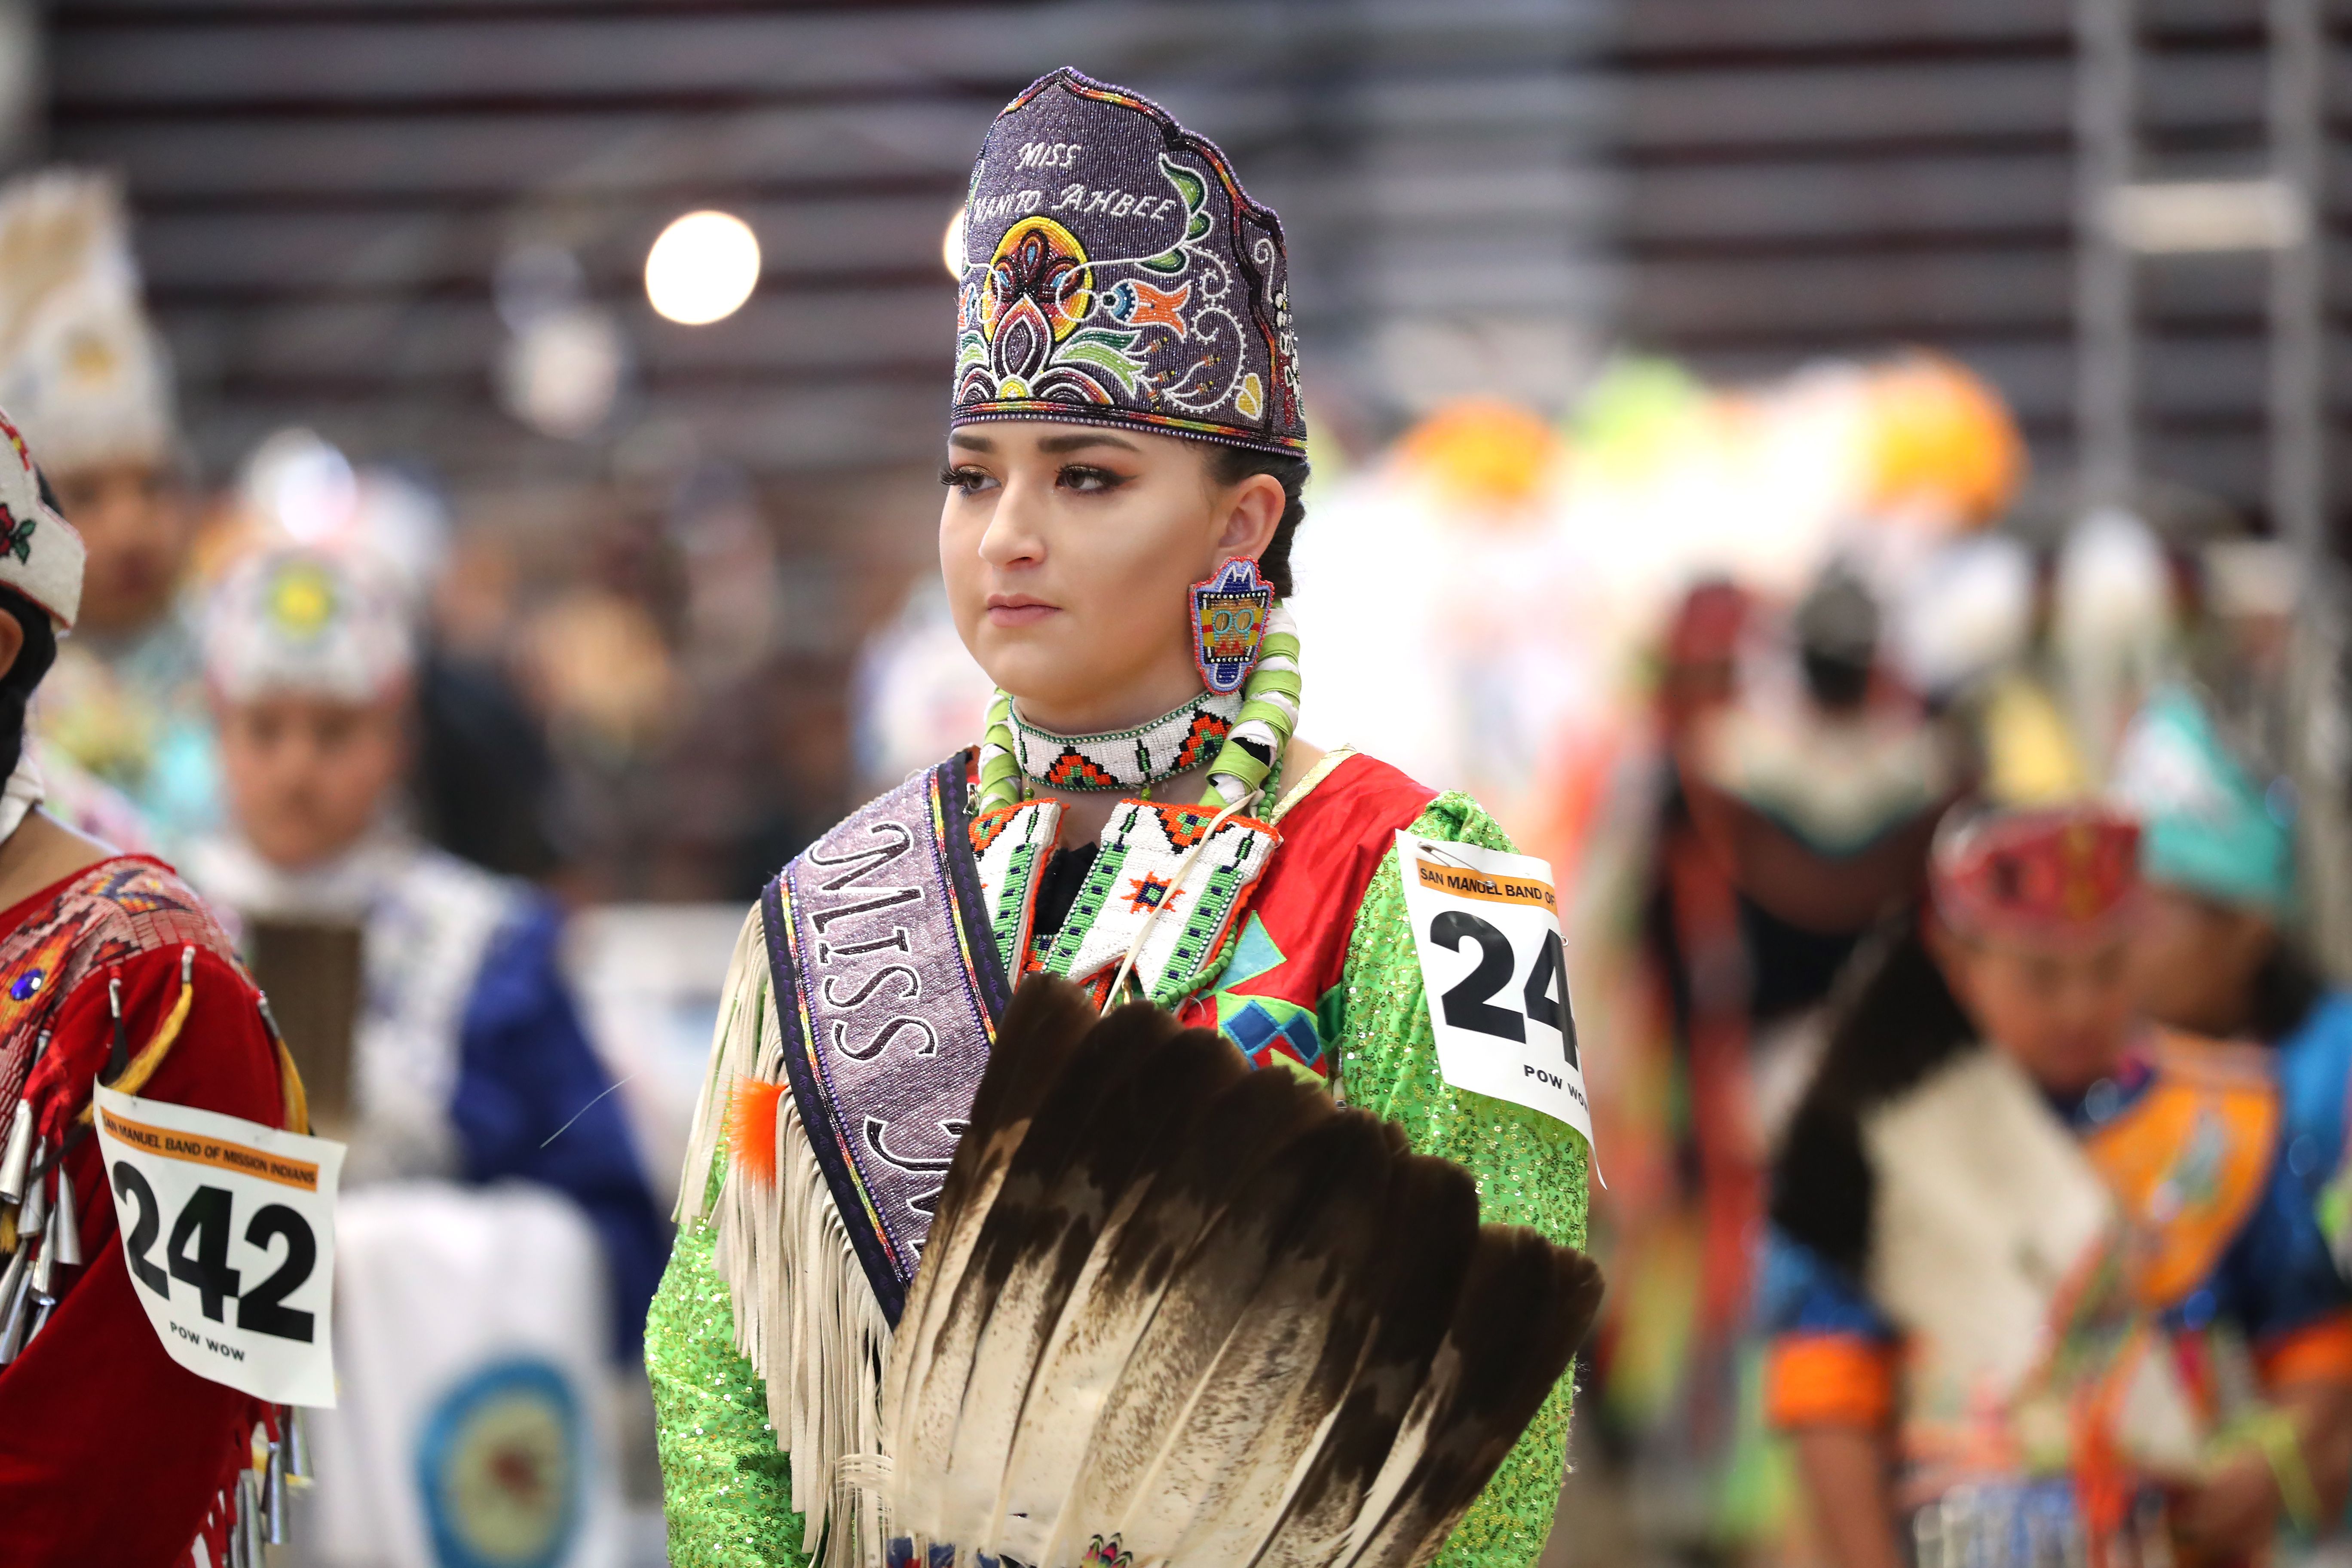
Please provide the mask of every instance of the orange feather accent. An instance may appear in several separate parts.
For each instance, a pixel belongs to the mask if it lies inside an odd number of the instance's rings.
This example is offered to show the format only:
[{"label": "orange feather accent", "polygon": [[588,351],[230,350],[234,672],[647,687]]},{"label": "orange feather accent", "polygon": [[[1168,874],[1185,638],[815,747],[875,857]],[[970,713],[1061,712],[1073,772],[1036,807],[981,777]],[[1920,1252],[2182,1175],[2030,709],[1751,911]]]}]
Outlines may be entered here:
[{"label": "orange feather accent", "polygon": [[730,1091],[727,1125],[730,1148],[734,1163],[761,1185],[773,1186],[777,1178],[777,1121],[781,1099],[787,1086],[739,1077]]}]

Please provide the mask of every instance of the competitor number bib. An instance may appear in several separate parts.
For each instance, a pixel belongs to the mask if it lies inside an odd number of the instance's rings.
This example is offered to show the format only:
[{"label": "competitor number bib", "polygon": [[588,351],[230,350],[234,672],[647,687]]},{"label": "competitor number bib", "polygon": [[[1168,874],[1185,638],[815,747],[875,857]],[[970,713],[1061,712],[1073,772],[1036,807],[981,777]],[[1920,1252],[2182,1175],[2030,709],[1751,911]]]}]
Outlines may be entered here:
[{"label": "competitor number bib", "polygon": [[330,1331],[333,1265],[333,1208],[344,1145],[221,1114],[118,1093],[100,1086],[95,1091],[99,1141],[134,1290],[169,1355],[198,1375],[268,1401],[317,1407],[336,1404]]},{"label": "competitor number bib", "polygon": [[1397,835],[1399,866],[1430,1008],[1441,1073],[1454,1086],[1532,1109],[1577,1129],[1591,1148],[1592,1131],[1571,1009],[1551,868],[1539,858],[1454,842],[1433,841],[1402,830]]}]

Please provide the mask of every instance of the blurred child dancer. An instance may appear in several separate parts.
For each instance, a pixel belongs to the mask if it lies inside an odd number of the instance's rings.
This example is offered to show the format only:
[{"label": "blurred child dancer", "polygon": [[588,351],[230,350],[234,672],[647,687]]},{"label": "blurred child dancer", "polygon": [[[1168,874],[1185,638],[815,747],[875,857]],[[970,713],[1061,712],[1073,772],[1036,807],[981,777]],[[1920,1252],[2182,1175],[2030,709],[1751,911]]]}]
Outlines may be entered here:
[{"label": "blurred child dancer", "polygon": [[2142,1006],[2153,1019],[2171,1027],[2273,1046],[2284,1109],[2284,1163],[2316,1207],[2339,1265],[2352,1260],[2352,1178],[2345,1171],[2347,1088],[2352,1088],[2352,998],[2326,977],[2300,942],[2302,895],[2294,790],[2279,772],[2260,766],[2251,747],[2231,745],[2204,701],[2184,686],[2158,690],[2137,718],[2118,752],[2116,791],[2145,822],[2140,865],[2149,888],[2148,912],[2134,936],[2134,972]]},{"label": "blurred child dancer", "polygon": [[2352,1466],[2352,1306],[2281,1155],[2281,1095],[2263,1056],[2150,1027],[2136,1009],[2127,955],[2143,907],[2136,824],[2105,808],[2083,806],[1954,819],[1938,833],[1925,923],[1865,959],[1777,1167],[1764,1310],[1771,1340],[1768,1414],[1792,1436],[1816,1527],[1839,1568],[1885,1568],[1902,1563],[2153,1562],[2168,1543],[2191,1563],[2250,1562],[2267,1550],[2282,1517],[2308,1531],[2336,1515]]}]

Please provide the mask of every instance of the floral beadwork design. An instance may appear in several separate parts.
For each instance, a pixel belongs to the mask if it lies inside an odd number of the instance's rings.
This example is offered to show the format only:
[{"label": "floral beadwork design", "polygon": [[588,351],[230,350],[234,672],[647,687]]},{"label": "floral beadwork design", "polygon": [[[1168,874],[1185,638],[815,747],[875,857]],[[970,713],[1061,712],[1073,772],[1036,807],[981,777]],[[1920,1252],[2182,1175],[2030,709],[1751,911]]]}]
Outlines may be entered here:
[{"label": "floral beadwork design", "polygon": [[[1264,412],[1262,383],[1241,351],[1242,324],[1227,303],[1236,289],[1231,267],[1203,242],[1216,232],[1206,179],[1164,153],[1158,167],[1181,203],[1181,227],[1172,244],[1150,256],[1094,259],[1072,230],[1047,216],[1024,216],[1005,231],[987,262],[964,286],[959,340],[959,405],[1042,400],[1108,406],[1139,400],[1172,415],[1203,416],[1226,407],[1250,419]],[[1130,275],[1098,283],[1106,275],[1136,269],[1186,279],[1172,289]]]},{"label": "floral beadwork design", "polygon": [[955,422],[1016,417],[1136,424],[1284,452],[1303,452],[1305,440],[1279,220],[1244,193],[1221,152],[1138,96],[1064,69],[1034,84],[1000,115],[975,168],[965,210],[954,390]]},{"label": "floral beadwork design", "polygon": [[30,516],[18,520],[4,503],[0,503],[0,554],[13,554],[19,563],[29,563],[33,538],[37,527],[38,518]]}]

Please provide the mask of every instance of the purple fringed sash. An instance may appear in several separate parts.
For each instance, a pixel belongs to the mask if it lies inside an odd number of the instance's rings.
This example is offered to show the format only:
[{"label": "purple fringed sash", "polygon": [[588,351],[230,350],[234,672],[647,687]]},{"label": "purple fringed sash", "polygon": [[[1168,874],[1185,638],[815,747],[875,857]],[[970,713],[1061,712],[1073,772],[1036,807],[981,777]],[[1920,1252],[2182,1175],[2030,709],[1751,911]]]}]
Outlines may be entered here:
[{"label": "purple fringed sash", "polygon": [[864,806],[790,862],[762,894],[772,985],[782,1027],[790,1089],[843,1219],[883,1311],[895,1326],[1010,991],[983,908],[964,805],[967,757],[960,753]]}]

